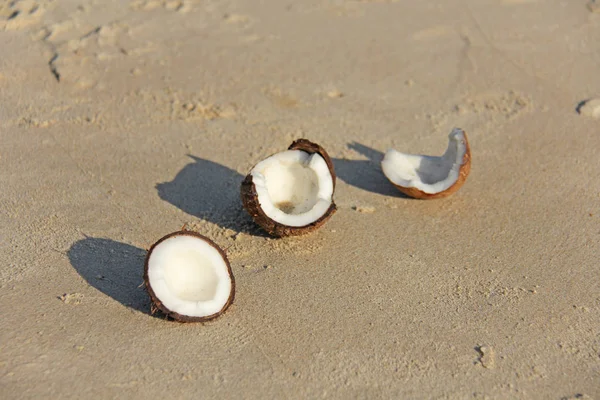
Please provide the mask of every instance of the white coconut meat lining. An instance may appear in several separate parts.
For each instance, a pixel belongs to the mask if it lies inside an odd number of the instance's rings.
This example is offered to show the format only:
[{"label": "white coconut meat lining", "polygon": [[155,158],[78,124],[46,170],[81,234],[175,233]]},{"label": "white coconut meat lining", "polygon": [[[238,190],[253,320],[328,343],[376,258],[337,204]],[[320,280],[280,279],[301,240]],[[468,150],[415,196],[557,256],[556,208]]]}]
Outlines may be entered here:
[{"label": "white coconut meat lining", "polygon": [[218,314],[227,306],[232,293],[233,285],[228,263],[220,251],[204,239],[195,235],[180,233],[166,238],[155,245],[149,255],[147,269],[148,282],[154,294],[166,309],[186,317],[203,318]]},{"label": "white coconut meat lining", "polygon": [[449,135],[449,143],[446,152],[440,157],[402,153],[392,149],[388,150],[382,162],[382,169],[387,178],[396,185],[407,188],[415,188],[425,193],[432,194],[442,192],[451,187],[458,179],[464,156],[467,151],[467,144],[464,131],[456,127]]},{"label": "white coconut meat lining", "polygon": [[257,164],[251,171],[252,179],[261,208],[267,217],[280,224],[292,227],[301,227],[311,224],[326,214],[331,205],[334,188],[332,176],[323,157],[316,153],[310,154],[301,150],[288,150],[271,156]]}]

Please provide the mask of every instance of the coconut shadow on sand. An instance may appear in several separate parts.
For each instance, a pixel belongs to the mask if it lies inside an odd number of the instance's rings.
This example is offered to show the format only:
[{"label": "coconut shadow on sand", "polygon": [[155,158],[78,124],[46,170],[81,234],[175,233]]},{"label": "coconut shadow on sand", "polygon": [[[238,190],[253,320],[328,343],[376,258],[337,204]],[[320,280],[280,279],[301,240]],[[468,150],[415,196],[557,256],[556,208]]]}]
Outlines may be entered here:
[{"label": "coconut shadow on sand", "polygon": [[137,247],[109,239],[101,238],[88,237],[78,241],[72,245],[67,254],[74,269],[93,287],[127,307],[131,308],[149,315],[151,308],[150,300],[143,285],[143,274],[146,251]]},{"label": "coconut shadow on sand", "polygon": [[347,144],[348,148],[355,151],[369,159],[367,160],[351,160],[336,158],[333,159],[336,174],[339,179],[352,186],[371,192],[387,196],[406,198],[410,198],[397,190],[385,176],[381,168],[381,162],[384,157],[384,153],[362,144],[355,142]]},{"label": "coconut shadow on sand", "polygon": [[251,218],[243,208],[240,196],[240,189],[244,176],[234,170],[218,163],[192,155],[188,155],[193,161],[178,172],[172,181],[157,184],[156,188],[161,199],[168,202],[188,214],[215,224],[223,228],[256,236],[268,236],[258,228]]}]

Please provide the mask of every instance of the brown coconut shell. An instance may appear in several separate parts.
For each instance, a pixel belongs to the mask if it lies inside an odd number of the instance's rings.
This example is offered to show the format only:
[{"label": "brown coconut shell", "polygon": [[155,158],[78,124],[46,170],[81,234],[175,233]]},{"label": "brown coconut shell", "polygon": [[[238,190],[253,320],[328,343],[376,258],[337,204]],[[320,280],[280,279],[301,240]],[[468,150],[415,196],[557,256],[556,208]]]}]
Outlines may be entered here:
[{"label": "brown coconut shell", "polygon": [[417,199],[437,199],[446,197],[458,191],[464,184],[471,170],[471,154],[470,147],[466,133],[464,133],[466,150],[462,160],[462,164],[459,170],[459,175],[454,184],[444,191],[436,193],[426,193],[414,187],[405,187],[392,183],[399,191],[408,196]]},{"label": "brown coconut shell", "polygon": [[[235,294],[235,281],[229,261],[224,251],[218,245],[208,238],[198,233],[185,230],[174,232],[163,237],[153,244],[146,255],[144,271],[144,283],[147,291],[152,302],[151,315],[159,310],[168,317],[180,322],[205,322],[215,318],[223,314],[234,300]],[[168,309],[158,298],[151,287],[148,274],[149,264],[149,260],[154,248],[162,242],[174,236],[192,236],[200,239],[206,242],[217,250],[221,255],[226,264],[232,285],[230,295],[227,301],[220,311],[211,315],[203,317],[194,317],[183,315]]]},{"label": "brown coconut shell", "polygon": [[[255,186],[252,179],[252,175],[248,174],[241,185],[241,197],[244,207],[258,225],[262,227],[266,232],[275,237],[297,236],[310,233],[322,226],[335,212],[337,209],[332,197],[331,205],[324,215],[317,220],[305,226],[299,227],[293,227],[281,224],[273,220],[266,215],[260,206]],[[306,139],[298,139],[289,146],[288,150],[300,150],[310,154],[319,154],[325,161],[327,165],[333,181],[333,188],[335,193],[336,176],[333,163],[329,155],[321,146]]]}]

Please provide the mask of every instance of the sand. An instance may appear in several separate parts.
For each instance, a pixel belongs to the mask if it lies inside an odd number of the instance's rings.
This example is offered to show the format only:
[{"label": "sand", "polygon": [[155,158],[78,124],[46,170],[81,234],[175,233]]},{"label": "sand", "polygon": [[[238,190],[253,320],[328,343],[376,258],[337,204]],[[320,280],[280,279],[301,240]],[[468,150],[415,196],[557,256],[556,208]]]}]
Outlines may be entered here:
[{"label": "sand", "polygon": [[[0,386],[3,398],[242,398],[549,399],[600,398],[600,133],[596,98],[600,98],[600,15],[594,1],[530,0],[365,1],[196,0],[166,1],[0,0]],[[301,238],[273,239],[265,236],[240,207],[239,185],[253,164],[302,136],[322,144],[333,158],[339,179],[335,197],[340,210],[317,232]],[[223,317],[206,324],[179,324],[150,313],[150,301],[141,284],[144,252],[157,239],[185,224],[227,248],[237,285],[236,301]],[[400,151],[438,155],[446,149],[448,132],[456,125],[469,133],[473,160],[471,175],[459,192],[444,200],[420,201],[404,198],[384,177],[379,166],[383,152],[392,147]]]}]

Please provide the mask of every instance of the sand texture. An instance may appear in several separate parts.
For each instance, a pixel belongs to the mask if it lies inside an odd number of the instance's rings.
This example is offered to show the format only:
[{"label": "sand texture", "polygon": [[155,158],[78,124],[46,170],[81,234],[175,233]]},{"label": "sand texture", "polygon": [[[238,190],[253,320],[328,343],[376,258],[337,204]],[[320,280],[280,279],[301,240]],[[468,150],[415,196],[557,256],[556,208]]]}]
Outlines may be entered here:
[{"label": "sand texture", "polygon": [[[600,399],[600,17],[595,0],[529,0],[259,0],[0,0],[0,391],[2,399],[232,398],[255,399]],[[338,210],[322,228],[307,236],[277,239],[266,236],[242,208],[239,185],[254,164],[303,137],[322,145],[332,157],[338,179],[335,197]],[[222,317],[205,324],[180,324],[150,313],[150,301],[142,284],[145,252],[155,240],[186,225],[226,248],[236,280],[236,300]],[[447,135],[455,125],[469,133],[473,166],[465,186],[447,199],[419,201],[403,197],[384,176],[379,165],[386,149],[439,156],[447,146]]]}]

